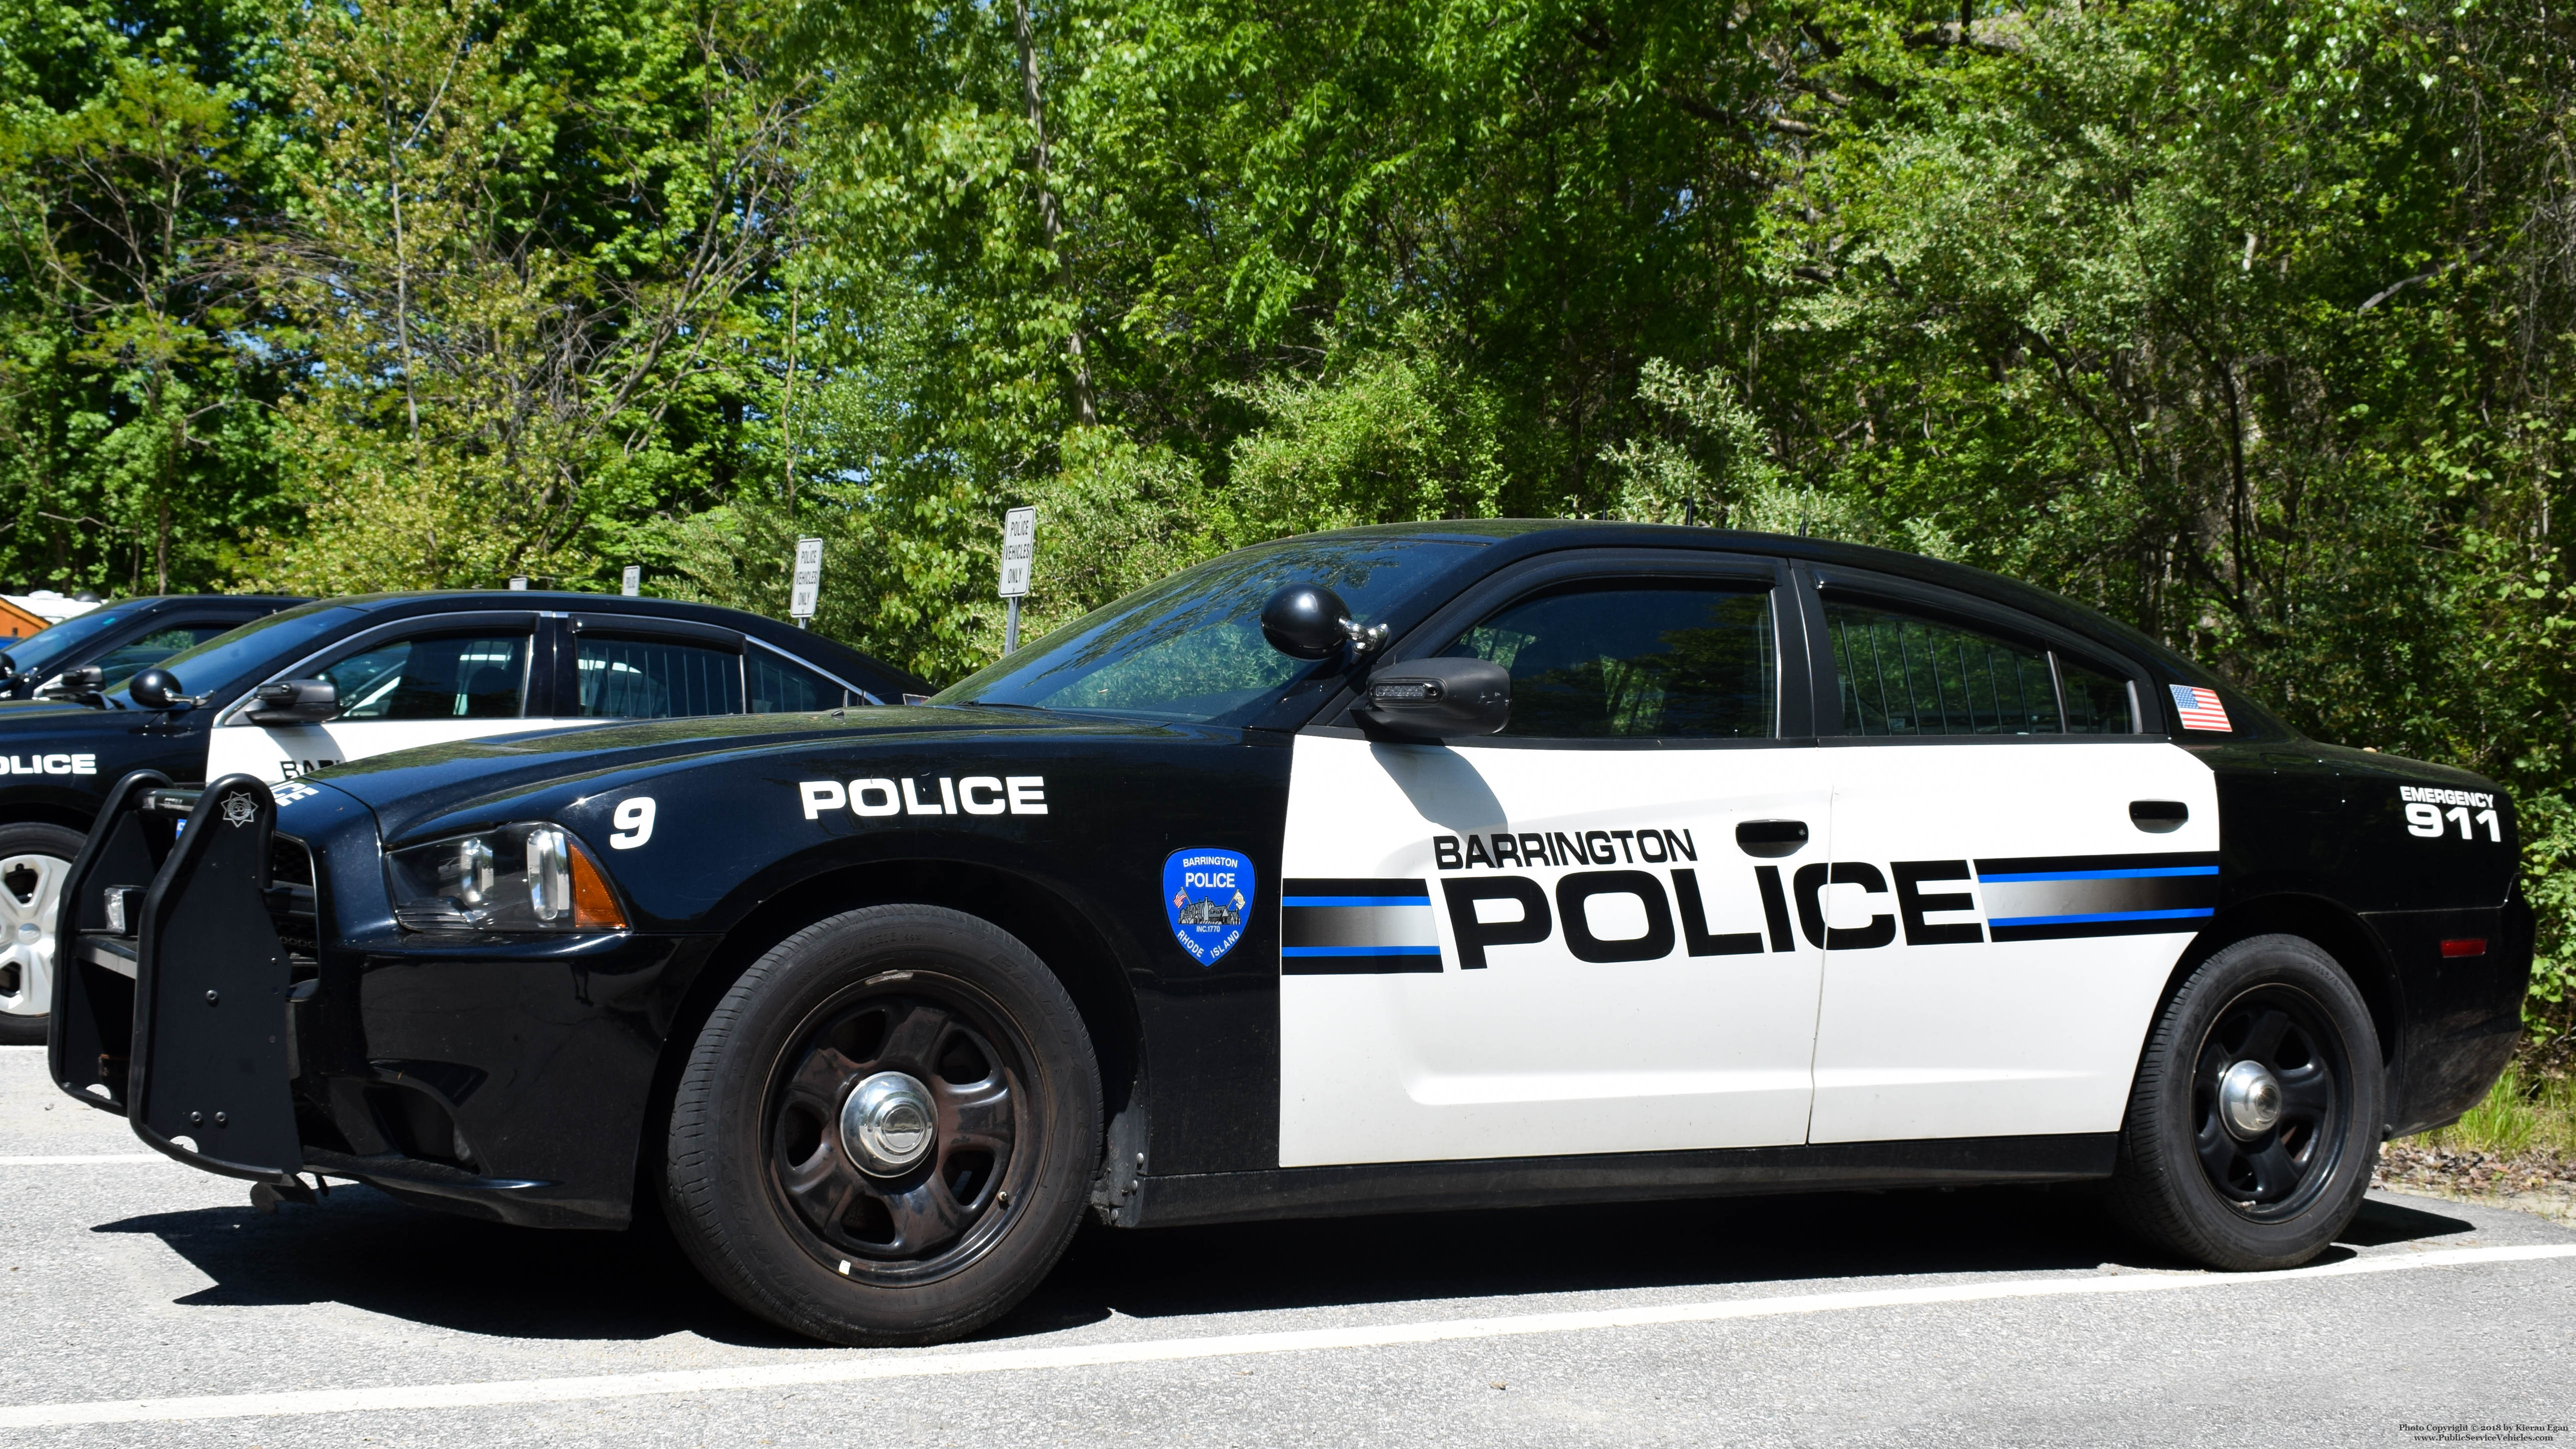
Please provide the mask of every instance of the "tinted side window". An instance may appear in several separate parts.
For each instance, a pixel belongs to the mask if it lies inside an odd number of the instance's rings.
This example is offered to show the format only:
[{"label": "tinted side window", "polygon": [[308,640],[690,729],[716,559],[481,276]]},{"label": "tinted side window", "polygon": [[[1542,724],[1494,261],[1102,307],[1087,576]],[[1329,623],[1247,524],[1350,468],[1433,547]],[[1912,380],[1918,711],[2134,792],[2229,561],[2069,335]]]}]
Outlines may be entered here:
[{"label": "tinted side window", "polygon": [[2130,683],[2089,668],[2060,655],[2058,660],[2069,733],[2127,734],[2136,732],[2135,706]]},{"label": "tinted side window", "polygon": [[1824,610],[1840,685],[1844,733],[1858,735],[1971,735],[2061,733],[2062,724],[2047,652],[1951,624],[1850,602],[1827,599]]},{"label": "tinted side window", "polygon": [[463,718],[508,718],[521,716],[529,652],[527,635],[434,637],[381,643],[327,666],[316,676],[334,684],[341,704],[340,720]]},{"label": "tinted side window", "polygon": [[843,687],[802,666],[753,650],[743,656],[749,696],[749,714],[811,711],[838,707],[847,702]]},{"label": "tinted side window", "polygon": [[583,636],[577,640],[576,657],[579,676],[579,714],[585,717],[670,718],[742,713],[743,658],[732,652],[673,642]]},{"label": "tinted side window", "polygon": [[1513,603],[1469,630],[1446,653],[1498,662],[1510,672],[1513,694],[1507,736],[1545,738],[1765,738],[1774,732],[1776,665],[1768,589],[1673,585],[1588,587]]}]

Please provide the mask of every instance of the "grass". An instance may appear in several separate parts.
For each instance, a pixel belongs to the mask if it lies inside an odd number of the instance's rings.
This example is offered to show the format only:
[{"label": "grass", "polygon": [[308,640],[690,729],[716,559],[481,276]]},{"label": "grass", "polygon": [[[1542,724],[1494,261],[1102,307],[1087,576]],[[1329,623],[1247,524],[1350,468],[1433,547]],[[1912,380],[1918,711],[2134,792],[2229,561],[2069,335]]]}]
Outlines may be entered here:
[{"label": "grass", "polygon": [[2511,1065],[2486,1096],[2457,1122],[2419,1139],[2428,1146],[2456,1151],[2480,1151],[2511,1157],[2538,1148],[2566,1157],[2576,1157],[2576,1076],[2535,1074],[2518,1063]]}]

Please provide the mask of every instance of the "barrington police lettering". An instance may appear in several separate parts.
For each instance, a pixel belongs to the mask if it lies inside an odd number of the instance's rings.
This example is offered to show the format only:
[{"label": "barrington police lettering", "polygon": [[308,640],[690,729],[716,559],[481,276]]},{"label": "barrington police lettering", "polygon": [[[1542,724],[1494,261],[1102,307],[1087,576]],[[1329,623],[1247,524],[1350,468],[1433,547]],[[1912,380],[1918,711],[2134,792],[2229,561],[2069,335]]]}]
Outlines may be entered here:
[{"label": "barrington police lettering", "polygon": [[1632,864],[1699,859],[1690,829],[1629,829],[1613,831],[1547,832],[1496,832],[1482,835],[1436,836],[1432,839],[1436,867],[1443,871],[1545,866]]},{"label": "barrington police lettering", "polygon": [[845,808],[862,819],[907,815],[1047,815],[1044,776],[912,776],[899,780],[884,778],[803,781],[798,784],[805,821],[817,820],[826,812]]}]

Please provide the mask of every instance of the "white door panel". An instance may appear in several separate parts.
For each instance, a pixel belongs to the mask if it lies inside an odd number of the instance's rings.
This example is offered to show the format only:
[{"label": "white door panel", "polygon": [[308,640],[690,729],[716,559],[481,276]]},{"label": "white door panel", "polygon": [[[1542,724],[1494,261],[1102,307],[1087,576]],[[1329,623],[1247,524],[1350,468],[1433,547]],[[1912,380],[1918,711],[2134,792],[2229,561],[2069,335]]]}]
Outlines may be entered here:
[{"label": "white door panel", "polygon": [[[2051,743],[1861,744],[1833,748],[1835,874],[1866,864],[1880,877],[1879,889],[1836,884],[1822,894],[1827,926],[1843,929],[1827,950],[1815,1059],[1814,1142],[2118,1131],[2144,1035],[2169,973],[2214,902],[2219,836],[2214,777],[2192,754],[2166,743]],[[2191,815],[2178,831],[2148,834],[2130,821],[2131,801],[2181,800]],[[1880,919],[1897,929],[1886,945],[1853,945]]]},{"label": "white door panel", "polygon": [[[1286,922],[1281,999],[1280,1165],[1557,1155],[1795,1143],[1805,1139],[1815,1005],[1823,954],[1789,930],[1784,907],[1767,911],[1755,870],[1823,858],[1827,843],[1826,751],[1811,749],[1450,748],[1304,736],[1296,741],[1282,872]],[[1756,861],[1737,848],[1733,827],[1750,818],[1806,821],[1815,838],[1788,860]],[[1536,897],[1548,929],[1512,931],[1527,915],[1518,900],[1471,898],[1508,889]]]},{"label": "white door panel", "polygon": [[507,717],[346,721],[290,726],[262,726],[236,722],[212,730],[206,778],[210,781],[235,772],[250,774],[271,785],[332,764],[418,746],[604,721]]}]

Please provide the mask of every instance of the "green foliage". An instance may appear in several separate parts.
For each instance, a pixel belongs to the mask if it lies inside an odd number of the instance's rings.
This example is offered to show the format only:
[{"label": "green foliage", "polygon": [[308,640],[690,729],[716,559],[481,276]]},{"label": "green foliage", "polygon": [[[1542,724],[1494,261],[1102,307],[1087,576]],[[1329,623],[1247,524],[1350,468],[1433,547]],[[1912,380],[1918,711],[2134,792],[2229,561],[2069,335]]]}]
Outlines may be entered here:
[{"label": "green foliage", "polygon": [[988,662],[1001,640],[993,573],[1003,508],[1042,509],[1031,627],[1051,626],[1190,561],[1278,534],[1386,518],[1580,514],[1826,534],[1958,558],[2074,594],[2227,671],[2317,736],[2471,766],[2518,798],[2543,962],[2533,1011],[2563,1020],[2576,978],[2576,580],[2568,569],[2569,362],[2576,359],[2576,20],[2534,0],[2168,0],[2014,8],[1866,0],[1706,9],[1634,0],[1290,0],[1022,0],[986,6],[568,0],[30,0],[0,18],[0,580],[75,586],[285,584],[325,590],[537,577],[592,588],[640,562],[656,589],[782,613],[793,540],[827,540],[822,629],[937,678]]}]

